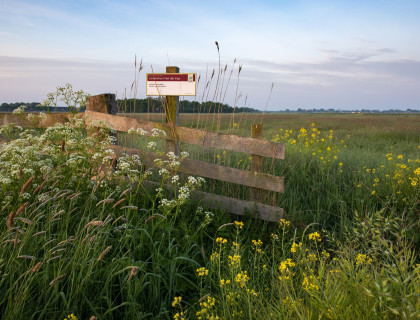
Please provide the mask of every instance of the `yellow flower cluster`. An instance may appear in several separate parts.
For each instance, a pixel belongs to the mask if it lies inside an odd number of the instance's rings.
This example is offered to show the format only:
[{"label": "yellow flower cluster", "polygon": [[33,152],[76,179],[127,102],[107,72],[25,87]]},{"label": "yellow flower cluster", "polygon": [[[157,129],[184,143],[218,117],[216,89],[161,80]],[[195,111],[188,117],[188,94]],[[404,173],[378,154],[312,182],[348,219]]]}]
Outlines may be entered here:
[{"label": "yellow flower cluster", "polygon": [[311,262],[316,262],[317,260],[317,256],[314,254],[309,254],[308,256],[308,260]]},{"label": "yellow flower cluster", "polygon": [[221,238],[223,237],[219,237],[216,239],[216,243],[220,244],[220,245],[224,244],[228,242],[227,239]]},{"label": "yellow flower cluster", "polygon": [[182,312],[177,312],[174,316],[174,320],[185,320],[184,315],[185,314],[181,311]]},{"label": "yellow flower cluster", "polygon": [[322,239],[321,238],[320,234],[318,232],[314,232],[314,233],[309,234],[309,240],[313,240],[315,242],[321,242]]},{"label": "yellow flower cluster", "polygon": [[210,259],[213,263],[218,257],[219,259],[219,253],[215,252],[213,252],[210,257]]},{"label": "yellow flower cluster", "polygon": [[198,278],[199,277],[203,277],[208,275],[209,274],[209,270],[208,270],[203,267],[202,267],[200,268],[199,268],[196,270]]},{"label": "yellow flower cluster", "polygon": [[174,297],[174,301],[172,303],[172,307],[176,307],[177,305],[181,303],[182,297],[183,296],[178,296],[180,297]]},{"label": "yellow flower cluster", "polygon": [[298,248],[299,250],[302,246],[302,242],[298,242],[300,243],[298,244],[294,242],[292,245],[291,250],[289,250],[293,253],[296,253]]},{"label": "yellow flower cluster", "polygon": [[222,287],[226,285],[231,283],[231,280],[227,280],[221,279],[220,282],[220,287]]},{"label": "yellow flower cluster", "polygon": [[259,240],[252,240],[253,248],[254,249],[259,253],[263,253],[262,249],[261,248],[263,243],[262,241],[258,239]]},{"label": "yellow flower cluster", "polygon": [[197,319],[201,320],[204,319],[211,319],[213,320],[220,319],[217,315],[216,316],[213,310],[212,310],[215,305],[216,300],[212,296],[208,296],[204,301],[200,303],[201,310],[196,313]]},{"label": "yellow flower cluster", "polygon": [[243,222],[235,221],[234,220],[234,224],[238,227],[240,228],[238,229],[242,229],[244,225]]},{"label": "yellow flower cluster", "polygon": [[235,282],[237,283],[240,288],[243,288],[248,280],[249,280],[249,276],[247,275],[247,271],[241,271],[241,272],[237,274],[235,278]]},{"label": "yellow flower cluster", "polygon": [[236,265],[240,263],[240,255],[235,254],[232,256],[227,257],[229,258],[229,263],[232,265]]},{"label": "yellow flower cluster", "polygon": [[284,219],[280,219],[279,223],[281,227],[284,227],[285,228],[290,226],[290,221],[288,221]]},{"label": "yellow flower cluster", "polygon": [[304,279],[302,283],[302,286],[305,290],[310,291],[317,291],[319,290],[319,286],[316,284],[316,280],[315,279],[311,274],[308,278],[305,274]]},{"label": "yellow flower cluster", "polygon": [[309,129],[302,128],[296,133],[291,130],[280,129],[280,133],[276,135],[270,140],[274,142],[282,142],[298,149],[298,152],[312,154],[312,159],[318,159],[323,164],[327,164],[331,163],[338,158],[338,155],[341,151],[341,147],[348,147],[344,144],[344,140],[337,140],[334,136],[334,131],[332,130],[322,132],[316,128],[315,123],[312,123]]},{"label": "yellow flower cluster", "polygon": [[356,265],[367,263],[365,264],[371,264],[373,259],[368,256],[364,254],[358,254],[358,256],[356,258]]},{"label": "yellow flower cluster", "polygon": [[[397,199],[405,204],[417,201],[418,194],[416,190],[419,188],[420,170],[418,166],[420,159],[406,159],[402,154],[396,155],[389,153],[384,156],[388,160],[383,163],[377,168],[371,168],[363,167],[367,173],[371,175],[370,179],[371,183],[367,182],[366,186],[370,191],[371,195],[391,194],[390,193],[397,195]],[[356,186],[360,188],[362,185],[360,183]]]},{"label": "yellow flower cluster", "polygon": [[77,317],[73,314],[71,314],[67,316],[64,320],[77,320]]},{"label": "yellow flower cluster", "polygon": [[290,271],[289,267],[291,268],[295,267],[296,264],[290,259],[288,259],[286,260],[281,262],[279,266],[279,270],[281,274],[279,277],[280,280],[286,280],[290,278],[291,277],[289,276],[294,274]]}]

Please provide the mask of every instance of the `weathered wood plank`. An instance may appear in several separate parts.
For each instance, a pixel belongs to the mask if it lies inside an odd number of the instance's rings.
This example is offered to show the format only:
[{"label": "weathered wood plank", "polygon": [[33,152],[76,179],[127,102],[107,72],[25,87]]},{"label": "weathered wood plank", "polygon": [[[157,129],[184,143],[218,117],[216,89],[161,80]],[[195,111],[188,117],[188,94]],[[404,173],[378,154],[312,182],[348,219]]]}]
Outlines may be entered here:
[{"label": "weathered wood plank", "polygon": [[[186,158],[181,163],[178,169],[179,172],[200,176],[206,178],[210,178],[256,188],[276,192],[284,192],[284,178],[268,174],[243,170],[200,161]],[[144,156],[140,150],[136,149],[127,148],[119,146],[112,146],[118,156],[119,156],[125,152],[128,154],[132,155],[136,154],[143,158],[148,166],[152,166],[154,162],[153,160],[159,156],[149,152]],[[254,199],[257,201],[260,199]]]},{"label": "weathered wood plank", "polygon": [[[267,193],[263,190],[259,188],[251,188],[250,191],[250,200],[259,202],[264,203],[266,198]],[[262,172],[262,165],[263,157],[256,155],[251,155],[251,159],[252,169],[253,172]],[[251,127],[251,137],[257,139],[262,139],[263,137],[263,126],[260,122],[260,124],[252,124]]]},{"label": "weathered wood plank", "polygon": [[[255,210],[258,214],[258,218],[271,222],[278,222],[283,217],[284,209],[267,205],[244,200],[236,199],[204,192],[200,191],[193,191],[191,194],[191,199],[202,203],[211,209],[222,210],[238,215],[244,215],[246,210],[247,211],[251,212]],[[156,187],[160,187],[160,183],[149,181],[143,181],[141,185],[147,189],[155,189]],[[166,189],[173,194],[174,190],[173,186],[166,185]]]},{"label": "weathered wood plank", "polygon": [[[20,126],[25,128],[34,127],[34,123],[27,119],[27,115],[30,113],[16,114],[5,112],[0,112],[0,126],[12,123],[17,126]],[[44,127],[42,128],[53,126],[57,123],[63,124],[69,121],[69,114],[65,113],[45,113],[45,119],[40,123],[40,127]],[[33,114],[38,114],[37,112]]]},{"label": "weathered wood plank", "polygon": [[131,128],[137,129],[140,128],[149,132],[154,128],[160,129],[166,132],[167,136],[174,138],[182,142],[207,147],[239,152],[267,157],[273,157],[279,159],[284,159],[284,144],[233,135],[182,127],[177,127],[173,128],[165,124],[153,122],[141,121],[126,117],[109,115],[90,111],[85,111],[89,123],[94,120],[102,120],[108,122],[115,130],[127,132]]}]

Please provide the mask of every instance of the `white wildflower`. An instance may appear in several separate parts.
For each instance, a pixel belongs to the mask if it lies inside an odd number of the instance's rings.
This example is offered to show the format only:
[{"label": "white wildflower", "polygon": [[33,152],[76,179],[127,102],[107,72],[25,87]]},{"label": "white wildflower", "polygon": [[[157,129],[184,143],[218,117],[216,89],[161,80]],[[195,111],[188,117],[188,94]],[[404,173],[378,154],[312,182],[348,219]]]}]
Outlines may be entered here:
[{"label": "white wildflower", "polygon": [[161,168],[159,171],[159,175],[164,175],[168,174],[168,170],[164,168]]},{"label": "white wildflower", "polygon": [[196,185],[197,183],[197,179],[195,177],[191,176],[189,176],[188,179],[188,183],[192,185]]},{"label": "white wildflower", "polygon": [[24,111],[26,107],[22,105],[22,106],[19,107],[13,110],[13,114],[22,114],[26,111]]},{"label": "white wildflower", "polygon": [[152,131],[152,136],[155,137],[165,137],[166,135],[166,133],[162,130],[155,128],[153,128]]},{"label": "white wildflower", "polygon": [[148,149],[155,150],[156,148],[156,142],[151,141],[151,142],[148,143],[147,146]]},{"label": "white wildflower", "polygon": [[136,133],[139,135],[143,135],[141,136],[145,135],[148,135],[148,132],[140,128],[139,127],[136,131]]}]

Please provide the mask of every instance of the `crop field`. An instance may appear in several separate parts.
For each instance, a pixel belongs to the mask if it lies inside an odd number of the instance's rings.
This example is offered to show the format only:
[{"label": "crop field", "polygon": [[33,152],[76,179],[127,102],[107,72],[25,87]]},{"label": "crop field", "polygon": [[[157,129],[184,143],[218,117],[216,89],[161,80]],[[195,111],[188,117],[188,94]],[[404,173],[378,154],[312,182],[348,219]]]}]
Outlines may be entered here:
[{"label": "crop field", "polygon": [[[191,191],[200,190],[247,200],[250,192],[244,187],[176,173],[180,161],[186,157],[243,169],[250,168],[250,155],[181,145],[181,155],[165,154],[161,137],[146,138],[138,133],[118,133],[119,144],[159,153],[161,160],[153,167],[145,167],[141,158],[126,155],[113,162],[110,146],[115,138],[104,123],[86,128],[84,122],[75,118],[69,123],[48,128],[21,129],[10,125],[0,127],[0,312],[2,319],[335,319],[420,319],[420,224],[420,115],[326,114],[272,114],[202,115],[180,114],[180,125],[250,137],[252,123],[263,123],[263,139],[286,144],[285,160],[264,159],[262,171],[285,177],[285,192],[281,194],[267,193],[265,203],[283,208],[285,213],[278,224],[253,218],[253,211],[239,217],[220,210],[210,210],[200,203],[190,200]],[[127,114],[141,120],[164,121],[163,115]],[[153,177],[161,186],[150,190],[141,183]],[[166,189],[167,183],[176,190],[173,196]],[[33,124],[41,116],[32,116]]]}]

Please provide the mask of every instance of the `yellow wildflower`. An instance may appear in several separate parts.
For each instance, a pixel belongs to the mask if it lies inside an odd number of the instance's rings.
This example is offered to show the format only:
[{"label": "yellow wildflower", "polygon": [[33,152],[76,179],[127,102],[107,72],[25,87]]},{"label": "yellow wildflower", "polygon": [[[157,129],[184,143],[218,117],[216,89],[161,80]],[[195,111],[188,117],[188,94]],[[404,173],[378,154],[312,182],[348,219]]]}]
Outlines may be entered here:
[{"label": "yellow wildflower", "polygon": [[172,307],[176,307],[177,305],[181,303],[182,297],[183,296],[178,296],[180,297],[174,297],[174,300],[172,304]]},{"label": "yellow wildflower", "polygon": [[358,254],[358,256],[356,258],[356,265],[363,264],[363,263],[370,264],[371,264],[372,260],[370,257],[364,254]]},{"label": "yellow wildflower", "polygon": [[239,229],[242,229],[244,225],[243,222],[235,221],[234,222],[237,227],[239,227]]},{"label": "yellow wildflower", "polygon": [[322,238],[321,240],[321,237],[318,232],[314,232],[314,233],[309,234],[309,240],[312,240],[316,242],[316,241],[321,242]]},{"label": "yellow wildflower", "polygon": [[248,280],[249,280],[249,276],[247,275],[247,271],[241,271],[241,272],[237,274],[235,278],[235,282],[237,282],[240,288],[243,288]]},{"label": "yellow wildflower", "polygon": [[231,280],[227,280],[221,279],[220,282],[220,287],[222,287],[226,285],[231,283]]},{"label": "yellow wildflower", "polygon": [[297,249],[301,248],[302,244],[302,242],[301,242],[298,244],[296,244],[295,241],[292,245],[291,250],[292,253],[296,253],[297,251]]},{"label": "yellow wildflower", "polygon": [[315,279],[312,275],[308,277],[306,275],[302,283],[302,287],[306,290],[311,291],[317,291],[319,290],[319,286],[316,284],[316,280]]},{"label": "yellow wildflower", "polygon": [[208,270],[203,267],[202,267],[200,268],[199,268],[196,270],[198,278],[199,277],[203,277],[208,275],[209,271],[210,270]]},{"label": "yellow wildflower", "polygon": [[280,219],[279,223],[281,227],[288,227],[290,225],[290,221],[288,221],[284,219]]},{"label": "yellow wildflower", "polygon": [[239,264],[240,262],[240,255],[236,255],[236,254],[232,256],[230,256],[228,257],[230,261],[231,266],[232,265]]}]

